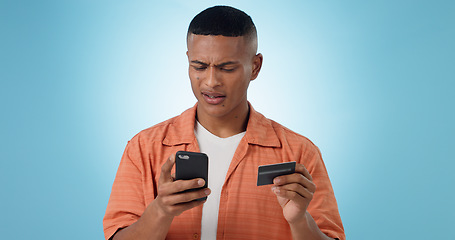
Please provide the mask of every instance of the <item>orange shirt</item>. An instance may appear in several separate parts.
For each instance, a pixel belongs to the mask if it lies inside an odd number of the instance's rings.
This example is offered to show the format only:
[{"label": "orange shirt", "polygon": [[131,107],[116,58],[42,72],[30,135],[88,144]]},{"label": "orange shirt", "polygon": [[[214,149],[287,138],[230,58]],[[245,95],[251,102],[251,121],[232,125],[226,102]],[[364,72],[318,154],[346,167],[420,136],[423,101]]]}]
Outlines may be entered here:
[{"label": "orange shirt", "polygon": [[[270,186],[256,186],[258,166],[283,162],[295,161],[304,165],[312,176],[317,189],[307,210],[313,217],[322,232],[333,238],[345,239],[344,231],[332,187],[318,148],[308,139],[288,129],[256,112],[250,105],[250,113],[246,133],[239,143],[231,163],[221,192],[217,233],[217,239],[292,239],[290,228],[283,216],[282,209],[272,191]],[[161,167],[170,155],[180,150],[200,152],[194,132],[196,106],[187,110],[180,115],[142,131],[131,139],[127,145],[119,166],[103,222],[105,238],[109,239],[119,228],[125,228],[138,220],[148,205],[153,201],[157,194],[157,185],[160,173]],[[166,239],[199,239],[201,232],[202,206],[188,210],[174,218]]]}]

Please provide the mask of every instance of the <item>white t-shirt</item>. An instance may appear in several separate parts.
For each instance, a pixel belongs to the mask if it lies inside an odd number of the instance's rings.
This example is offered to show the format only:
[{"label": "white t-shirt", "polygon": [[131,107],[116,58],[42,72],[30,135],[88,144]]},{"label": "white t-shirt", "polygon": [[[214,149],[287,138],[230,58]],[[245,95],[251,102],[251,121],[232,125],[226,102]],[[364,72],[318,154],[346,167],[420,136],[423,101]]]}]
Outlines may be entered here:
[{"label": "white t-shirt", "polygon": [[226,138],[221,138],[211,133],[207,130],[197,121],[195,125],[195,134],[199,145],[200,151],[207,154],[209,159],[208,187],[211,189],[211,193],[203,206],[202,219],[201,240],[211,240],[216,239],[218,218],[221,190],[225,180],[229,166],[239,143],[245,134],[245,132]]}]

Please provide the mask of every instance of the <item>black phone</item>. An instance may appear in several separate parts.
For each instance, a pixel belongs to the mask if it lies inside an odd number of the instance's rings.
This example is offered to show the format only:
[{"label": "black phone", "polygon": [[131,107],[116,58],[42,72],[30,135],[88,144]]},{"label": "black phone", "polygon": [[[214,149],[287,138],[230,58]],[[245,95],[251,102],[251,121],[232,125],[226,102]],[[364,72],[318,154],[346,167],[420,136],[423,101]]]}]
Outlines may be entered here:
[{"label": "black phone", "polygon": [[[207,188],[208,184],[208,156],[204,153],[193,152],[183,151],[177,151],[175,158],[175,163],[176,171],[175,175],[177,180],[189,180],[197,178],[201,178],[205,180],[205,184],[204,187],[187,190],[188,191],[193,191],[198,190],[203,188]],[[201,201],[207,199],[207,197],[203,197],[205,198],[196,199]]]}]

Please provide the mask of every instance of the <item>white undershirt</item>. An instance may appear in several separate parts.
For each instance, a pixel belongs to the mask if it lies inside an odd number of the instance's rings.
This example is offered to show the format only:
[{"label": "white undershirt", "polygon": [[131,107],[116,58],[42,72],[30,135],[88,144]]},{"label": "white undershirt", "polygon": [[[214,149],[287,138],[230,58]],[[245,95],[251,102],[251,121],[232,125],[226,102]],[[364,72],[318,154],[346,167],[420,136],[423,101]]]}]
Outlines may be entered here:
[{"label": "white undershirt", "polygon": [[208,198],[206,203],[203,205],[201,237],[202,240],[211,240],[216,239],[218,218],[221,190],[225,180],[229,166],[239,143],[245,134],[245,132],[226,138],[221,138],[211,133],[207,130],[197,121],[195,125],[195,134],[199,145],[200,151],[207,154],[209,159],[208,187],[211,189],[211,193]]}]

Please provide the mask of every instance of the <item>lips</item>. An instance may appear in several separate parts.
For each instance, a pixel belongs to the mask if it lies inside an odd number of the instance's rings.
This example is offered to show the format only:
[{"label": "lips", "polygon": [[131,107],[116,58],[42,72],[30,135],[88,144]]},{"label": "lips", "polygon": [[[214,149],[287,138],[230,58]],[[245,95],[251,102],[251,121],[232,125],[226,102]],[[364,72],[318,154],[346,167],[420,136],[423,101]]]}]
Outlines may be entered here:
[{"label": "lips", "polygon": [[210,104],[215,104],[213,105],[219,104],[224,101],[226,97],[224,94],[216,92],[203,91],[201,93],[205,101]]}]

